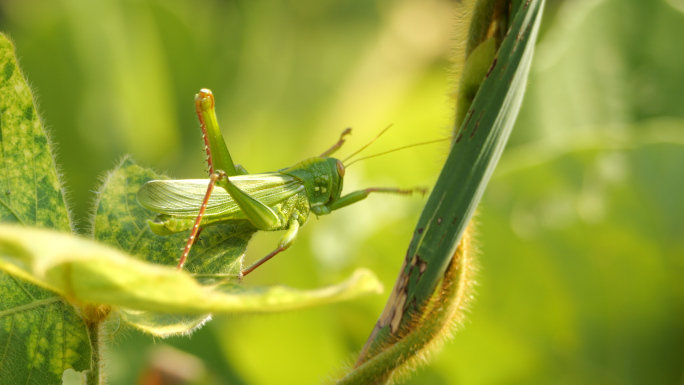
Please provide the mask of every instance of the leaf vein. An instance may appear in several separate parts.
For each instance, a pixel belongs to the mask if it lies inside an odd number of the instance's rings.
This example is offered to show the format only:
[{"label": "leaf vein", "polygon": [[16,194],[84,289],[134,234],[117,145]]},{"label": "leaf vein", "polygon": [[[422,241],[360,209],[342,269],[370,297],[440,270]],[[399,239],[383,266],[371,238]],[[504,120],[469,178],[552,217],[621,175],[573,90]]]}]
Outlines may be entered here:
[{"label": "leaf vein", "polygon": [[25,223],[21,217],[15,211],[10,205],[10,204],[3,199],[0,199],[0,203],[7,208],[10,212],[20,223],[20,224],[25,225]]},{"label": "leaf vein", "polygon": [[[30,298],[34,301],[38,300],[24,287],[24,286],[17,278],[10,274],[7,275],[15,282],[15,284],[20,288],[21,288],[24,293]],[[1,315],[3,313],[1,312],[0,312]]]},{"label": "leaf vein", "polygon": [[145,227],[143,230],[138,229],[138,234],[127,251],[130,255],[135,255],[135,250],[140,243],[141,240],[143,236],[147,231],[149,227]]},{"label": "leaf vein", "polygon": [[[131,214],[130,209],[130,207],[128,199],[128,194],[124,193],[123,195],[124,197],[126,210],[128,215],[131,219],[132,222],[136,229],[140,232],[140,229],[136,221],[135,222],[135,217]],[[125,190],[123,191],[128,191],[129,185],[129,179],[128,175],[125,181]]]},{"label": "leaf vein", "polygon": [[56,297],[52,297],[40,300],[36,300],[30,303],[12,308],[4,311],[0,311],[0,318],[13,314],[29,310],[43,306],[47,306],[62,299],[58,296],[54,296]]},{"label": "leaf vein", "polygon": [[111,225],[112,221],[108,216],[107,221],[107,226],[109,229],[111,234],[112,234],[111,238],[115,241],[118,246],[119,249],[124,250],[125,250],[122,243],[121,242],[117,236],[116,237],[117,232],[113,226]]},{"label": "leaf vein", "polygon": [[10,343],[12,339],[14,327],[14,321],[15,323],[14,315],[12,315],[8,337],[7,343],[3,352],[2,359],[0,359],[0,373],[2,373],[2,366],[4,365],[7,354],[9,349]]}]

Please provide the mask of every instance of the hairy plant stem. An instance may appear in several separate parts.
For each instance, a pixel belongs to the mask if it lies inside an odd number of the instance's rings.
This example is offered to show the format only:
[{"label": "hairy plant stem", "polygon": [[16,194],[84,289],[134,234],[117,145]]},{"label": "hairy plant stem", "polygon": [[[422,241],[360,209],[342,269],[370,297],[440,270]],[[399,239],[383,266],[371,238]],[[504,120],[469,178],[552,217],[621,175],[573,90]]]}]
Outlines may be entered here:
[{"label": "hairy plant stem", "polygon": [[86,380],[86,385],[99,385],[104,383],[102,375],[103,360],[102,353],[104,347],[102,344],[102,328],[111,311],[111,307],[107,305],[94,306],[89,304],[81,310],[86,324],[90,340],[91,350],[91,368],[87,371]]},{"label": "hairy plant stem", "polygon": [[430,355],[436,352],[455,327],[462,321],[463,313],[471,296],[473,262],[472,243],[470,231],[466,231],[444,274],[444,278],[430,300],[421,312],[410,315],[411,321],[407,322],[385,345],[377,347],[364,356],[360,357],[355,368],[335,385],[376,384],[385,384],[393,378],[399,378],[422,363],[427,362]]},{"label": "hairy plant stem", "polygon": [[91,369],[87,371],[86,384],[89,385],[100,385],[101,383],[102,351],[100,329],[103,322],[95,322],[91,323],[88,323],[88,331],[90,338],[92,356]]}]

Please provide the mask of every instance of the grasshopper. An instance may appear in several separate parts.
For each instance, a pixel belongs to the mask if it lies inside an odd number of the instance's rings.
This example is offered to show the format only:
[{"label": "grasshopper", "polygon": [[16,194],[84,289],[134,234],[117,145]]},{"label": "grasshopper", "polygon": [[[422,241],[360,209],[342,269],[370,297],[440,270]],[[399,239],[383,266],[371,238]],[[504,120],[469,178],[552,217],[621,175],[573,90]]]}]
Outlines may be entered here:
[{"label": "grasshopper", "polygon": [[[319,156],[307,159],[291,167],[274,172],[250,174],[242,167],[234,164],[220,131],[214,109],[214,98],[211,90],[203,89],[195,96],[195,104],[201,127],[207,156],[210,179],[171,180],[155,180],[147,182],[138,192],[137,199],[142,206],[160,214],[153,220],[147,220],[151,231],[158,235],[167,235],[192,230],[176,269],[182,268],[202,228],[221,223],[238,222],[261,231],[285,231],[276,249],[242,271],[240,275],[245,276],[261,265],[293,244],[301,227],[305,224],[310,213],[322,216],[362,200],[374,192],[409,195],[416,191],[425,194],[425,189],[367,188],[342,196],[343,179],[345,175],[345,167],[342,161],[329,156],[341,147],[351,129],[345,129],[337,143]],[[370,143],[352,155],[367,147]]]}]

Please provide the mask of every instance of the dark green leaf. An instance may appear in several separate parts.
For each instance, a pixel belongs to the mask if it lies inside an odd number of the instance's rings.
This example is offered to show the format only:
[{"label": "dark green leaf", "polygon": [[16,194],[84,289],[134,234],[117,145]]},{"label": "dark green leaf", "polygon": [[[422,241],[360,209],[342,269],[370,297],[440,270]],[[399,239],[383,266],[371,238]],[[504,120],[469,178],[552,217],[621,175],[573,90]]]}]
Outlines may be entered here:
[{"label": "dark green leaf", "polygon": [[[149,180],[168,179],[164,176],[138,166],[129,159],[124,159],[120,165],[108,175],[102,186],[97,204],[93,234],[95,239],[126,251],[144,260],[155,263],[175,266],[188,237],[185,232],[168,236],[159,236],[152,233],[146,221],[155,217],[155,213],[143,208],[137,203],[136,196],[141,186]],[[242,268],[242,263],[248,242],[255,231],[249,227],[230,225],[222,225],[206,228],[202,233],[199,241],[194,245],[185,268],[192,272],[207,275],[222,275],[231,276],[234,281]],[[122,308],[118,311],[124,321],[146,332],[159,336],[188,333],[205,322],[210,318],[209,314],[199,315],[168,314]],[[199,280],[210,283],[216,279],[204,278]]]},{"label": "dark green leaf", "polygon": [[75,308],[51,292],[20,280],[0,270],[0,294],[2,298],[0,302],[0,344],[3,348],[0,357],[0,385],[27,384],[61,384],[62,374],[65,369],[72,368],[77,371],[90,369],[91,348],[86,328]]},{"label": "dark green leaf", "polygon": [[0,141],[3,155],[0,159],[0,216],[3,222],[17,222],[24,225],[30,225],[66,231],[71,229],[68,215],[48,140],[36,111],[30,90],[19,69],[12,46],[5,36],[1,34],[0,39],[0,105]]},{"label": "dark green leaf", "polygon": [[[414,238],[409,247],[405,273],[411,277],[408,286],[407,310],[414,311],[431,297],[473,214],[504,148],[518,113],[525,89],[541,17],[543,0],[527,1],[516,16],[461,127],[455,131],[454,143],[442,172],[417,226]],[[418,274],[418,270],[411,272],[416,259],[425,261],[429,266],[424,274]]]},{"label": "dark green leaf", "polygon": [[[424,308],[433,295],[470,221],[505,146],[518,113],[525,89],[539,27],[544,0],[530,0],[525,3],[514,18],[510,28],[486,74],[482,84],[460,127],[455,127],[454,141],[448,158],[418,223],[404,261],[403,269],[394,287],[394,291],[363,352],[362,359],[377,347],[387,344],[401,327],[410,325],[415,319],[414,315]],[[386,371],[384,365],[367,364],[352,373],[366,378],[379,378],[362,372],[362,368],[369,373],[375,370]],[[398,362],[400,359],[389,359],[385,362]]]},{"label": "dark green leaf", "polygon": [[[11,44],[5,36],[0,34],[0,141],[3,155],[0,159],[0,221],[67,231],[71,230],[70,222],[49,142],[36,111],[30,89],[21,73]],[[59,296],[4,272],[0,272],[0,325],[0,346],[5,347],[0,358],[0,384],[34,383],[39,384],[61,384],[62,372],[69,367],[82,372],[90,367],[91,353],[87,330],[81,318],[72,305],[65,303]]]}]

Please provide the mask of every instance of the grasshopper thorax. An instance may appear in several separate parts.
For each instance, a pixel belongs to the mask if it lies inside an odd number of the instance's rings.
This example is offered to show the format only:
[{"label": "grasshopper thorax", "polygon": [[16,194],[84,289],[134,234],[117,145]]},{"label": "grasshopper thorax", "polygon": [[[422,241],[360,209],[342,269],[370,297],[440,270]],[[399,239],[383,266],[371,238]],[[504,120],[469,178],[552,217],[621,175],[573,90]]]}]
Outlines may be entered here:
[{"label": "grasshopper thorax", "polygon": [[311,209],[315,214],[319,215],[327,213],[316,209],[338,199],[341,195],[343,185],[344,167],[338,159],[327,157],[313,157],[305,160],[287,169],[280,170],[280,173],[292,176],[300,180],[305,187],[309,200]]}]

